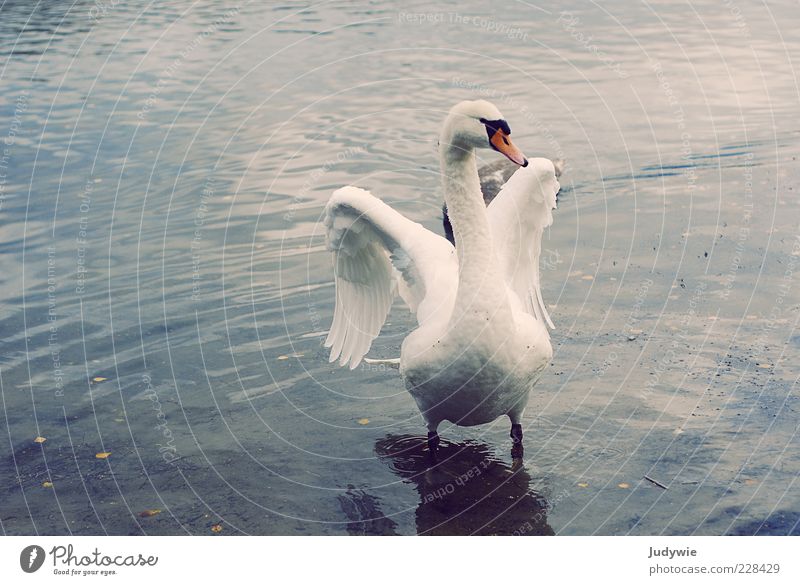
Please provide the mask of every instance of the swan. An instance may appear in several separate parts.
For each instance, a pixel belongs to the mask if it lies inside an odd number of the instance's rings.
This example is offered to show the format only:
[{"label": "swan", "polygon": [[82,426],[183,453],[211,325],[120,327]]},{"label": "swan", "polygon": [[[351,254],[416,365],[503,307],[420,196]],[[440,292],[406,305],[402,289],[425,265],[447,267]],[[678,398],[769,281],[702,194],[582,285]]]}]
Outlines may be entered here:
[{"label": "swan", "polygon": [[[511,420],[512,456],[522,457],[522,417],[530,392],[553,357],[548,328],[553,326],[541,296],[538,263],[543,230],[551,224],[559,186],[552,161],[542,158],[527,160],[510,139],[511,129],[497,108],[488,101],[464,101],[452,107],[445,120],[439,138],[443,191],[458,246],[403,216],[366,190],[351,185],[332,193],[324,214],[327,247],[333,254],[335,278],[335,310],[325,347],[330,348],[330,361],[355,369],[384,325],[396,291],[415,315],[418,326],[408,334],[401,345],[400,372],[427,425],[429,450],[434,454],[439,444],[438,426],[446,420],[463,427],[484,424],[506,415]],[[475,152],[479,147],[497,150],[519,167],[487,208],[481,194]]]}]

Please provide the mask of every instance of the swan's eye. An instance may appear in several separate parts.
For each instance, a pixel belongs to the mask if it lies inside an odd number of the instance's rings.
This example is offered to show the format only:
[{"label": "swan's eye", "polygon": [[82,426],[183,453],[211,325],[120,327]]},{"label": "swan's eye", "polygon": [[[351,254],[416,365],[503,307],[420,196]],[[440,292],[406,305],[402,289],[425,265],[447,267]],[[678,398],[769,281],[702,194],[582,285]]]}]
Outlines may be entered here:
[{"label": "swan's eye", "polygon": [[495,135],[498,130],[502,130],[504,135],[511,135],[511,130],[508,124],[504,119],[490,120],[480,118],[480,122],[486,126],[487,133],[490,137]]},{"label": "swan's eye", "polygon": [[504,119],[490,120],[482,118],[479,120],[485,126],[488,138],[492,148],[496,148],[493,140],[501,140],[506,145],[510,145],[507,137],[512,132],[508,124]]}]

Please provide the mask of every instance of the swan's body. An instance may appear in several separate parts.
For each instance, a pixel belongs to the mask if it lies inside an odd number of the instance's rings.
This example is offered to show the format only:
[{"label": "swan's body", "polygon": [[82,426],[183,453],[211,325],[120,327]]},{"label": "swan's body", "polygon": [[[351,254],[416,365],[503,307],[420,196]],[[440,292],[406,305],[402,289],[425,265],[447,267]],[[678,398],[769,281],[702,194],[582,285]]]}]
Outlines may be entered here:
[{"label": "swan's body", "polygon": [[[436,437],[436,429],[443,420],[466,426],[488,423],[505,414],[512,420],[512,435],[521,447],[521,419],[530,391],[553,355],[546,325],[551,324],[540,294],[538,259],[543,228],[550,226],[558,185],[552,163],[546,159],[533,159],[529,164],[508,139],[509,129],[494,106],[484,101],[458,103],[447,117],[440,139],[444,193],[458,247],[398,213],[366,191],[347,186],[334,192],[326,209],[327,242],[335,257],[336,279],[336,310],[326,346],[331,347],[331,359],[355,369],[380,331],[397,290],[417,317],[418,325],[402,343],[400,369],[406,385],[427,422],[430,437]],[[522,167],[513,175],[487,209],[481,194],[474,149],[486,146],[488,133],[492,145]]]}]

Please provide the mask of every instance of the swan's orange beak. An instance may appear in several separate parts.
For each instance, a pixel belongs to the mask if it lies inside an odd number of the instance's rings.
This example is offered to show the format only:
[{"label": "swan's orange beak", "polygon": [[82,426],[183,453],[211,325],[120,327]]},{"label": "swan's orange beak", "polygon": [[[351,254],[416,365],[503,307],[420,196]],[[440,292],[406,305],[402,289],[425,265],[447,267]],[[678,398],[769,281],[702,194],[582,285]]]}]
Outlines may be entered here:
[{"label": "swan's orange beak", "polygon": [[524,155],[511,141],[509,135],[504,132],[502,128],[500,128],[491,136],[490,141],[493,148],[506,156],[510,160],[516,164],[526,168],[528,162]]}]

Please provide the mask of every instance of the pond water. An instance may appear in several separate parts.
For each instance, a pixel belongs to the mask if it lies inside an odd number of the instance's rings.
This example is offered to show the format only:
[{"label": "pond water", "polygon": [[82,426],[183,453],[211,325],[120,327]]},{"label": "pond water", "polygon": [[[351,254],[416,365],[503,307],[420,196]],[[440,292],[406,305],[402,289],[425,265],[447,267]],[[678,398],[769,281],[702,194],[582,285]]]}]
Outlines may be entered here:
[{"label": "pond water", "polygon": [[[798,203],[800,16],[792,1],[753,6],[746,2],[547,3],[415,2],[226,3],[212,2],[132,3],[77,0],[63,3],[6,1],[0,4],[0,374],[3,414],[0,418],[0,527],[5,534],[783,534],[800,532],[798,393],[800,218]],[[332,318],[333,276],[320,219],[331,190],[348,183],[366,187],[413,219],[441,233],[436,134],[446,112],[456,101],[481,97],[496,103],[526,155],[567,158],[558,210],[542,248],[543,294],[557,328],[552,334],[555,356],[525,411],[525,464],[512,465],[507,419],[476,428],[442,427],[444,462],[431,469],[424,454],[424,425],[396,370],[379,364],[343,370],[328,364],[322,341]],[[398,301],[370,357],[394,358],[413,319]]]}]

